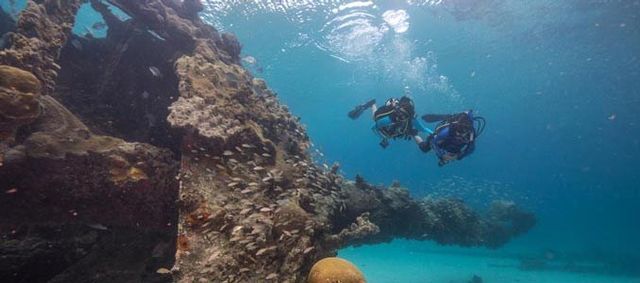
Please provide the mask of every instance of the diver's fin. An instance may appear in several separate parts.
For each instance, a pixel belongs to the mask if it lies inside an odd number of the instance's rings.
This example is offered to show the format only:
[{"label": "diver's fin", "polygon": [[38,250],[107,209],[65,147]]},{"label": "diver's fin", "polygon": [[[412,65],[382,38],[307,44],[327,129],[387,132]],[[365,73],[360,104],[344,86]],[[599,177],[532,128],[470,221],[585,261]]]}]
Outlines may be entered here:
[{"label": "diver's fin", "polygon": [[369,108],[375,104],[375,99],[373,99],[364,104],[356,106],[353,110],[348,113],[348,115],[350,118],[355,120],[356,119],[361,116],[361,115],[365,110]]},{"label": "diver's fin", "polygon": [[363,107],[363,105],[358,105],[352,110],[348,113],[349,118],[354,119],[354,120],[358,118],[363,112],[366,108]]},{"label": "diver's fin", "polygon": [[422,116],[422,119],[426,122],[430,123],[442,121],[447,119],[453,115],[447,114],[427,114]]},{"label": "diver's fin", "polygon": [[363,105],[365,108],[369,108],[373,106],[376,102],[376,100],[375,99],[371,99],[371,100],[367,102]]}]

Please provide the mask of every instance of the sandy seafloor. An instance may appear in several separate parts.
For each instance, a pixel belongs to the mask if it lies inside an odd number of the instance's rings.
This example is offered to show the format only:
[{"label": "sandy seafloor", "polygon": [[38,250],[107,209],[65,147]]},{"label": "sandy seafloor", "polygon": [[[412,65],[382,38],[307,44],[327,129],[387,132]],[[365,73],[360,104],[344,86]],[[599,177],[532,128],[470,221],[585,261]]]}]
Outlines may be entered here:
[{"label": "sandy seafloor", "polygon": [[[499,250],[495,251],[480,249],[467,249],[456,247],[445,247],[434,244],[400,240],[396,240],[391,243],[357,247],[351,247],[340,251],[339,255],[355,263],[365,275],[368,283],[469,283],[474,274],[480,276],[484,283],[508,283],[512,282],[525,283],[540,283],[547,282],[570,283],[640,283],[640,277],[618,277],[589,273],[580,273],[556,271],[526,271],[518,269],[519,261],[516,257],[506,255]],[[416,250],[416,246],[422,247]]]}]

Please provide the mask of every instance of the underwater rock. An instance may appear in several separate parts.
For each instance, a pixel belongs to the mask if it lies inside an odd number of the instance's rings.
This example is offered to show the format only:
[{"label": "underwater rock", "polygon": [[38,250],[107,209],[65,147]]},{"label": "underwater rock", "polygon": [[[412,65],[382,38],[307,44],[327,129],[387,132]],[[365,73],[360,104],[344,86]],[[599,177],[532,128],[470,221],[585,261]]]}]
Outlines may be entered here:
[{"label": "underwater rock", "polygon": [[362,283],[367,282],[359,269],[349,261],[335,257],[329,257],[321,260],[314,264],[308,276],[307,283],[320,283],[331,282],[354,283]]}]

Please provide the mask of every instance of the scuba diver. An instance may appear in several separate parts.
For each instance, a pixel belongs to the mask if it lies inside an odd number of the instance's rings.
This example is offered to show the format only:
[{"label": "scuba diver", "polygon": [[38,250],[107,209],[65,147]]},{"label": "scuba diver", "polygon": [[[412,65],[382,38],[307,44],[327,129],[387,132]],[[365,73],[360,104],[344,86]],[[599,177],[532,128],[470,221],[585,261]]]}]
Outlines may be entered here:
[{"label": "scuba diver", "polygon": [[[421,150],[426,153],[433,149],[439,160],[438,165],[442,166],[454,160],[460,160],[472,153],[475,148],[475,141],[484,129],[486,123],[484,118],[474,116],[472,110],[454,114],[429,114],[422,116],[422,120],[429,123],[439,122],[434,131],[423,125],[416,117],[414,103],[410,98],[404,96],[399,99],[391,98],[382,106],[378,108],[374,99],[355,107],[348,115],[352,119],[356,119],[361,116],[364,111],[371,108],[375,124],[371,129],[382,138],[380,145],[385,149],[389,144],[389,140],[398,138],[409,139],[413,138]],[[420,131],[428,134],[426,141],[419,135]]]},{"label": "scuba diver", "polygon": [[461,113],[440,115],[434,114],[429,114],[422,116],[423,121],[431,123],[434,122],[439,122],[433,133],[428,136],[427,140],[428,148],[422,150],[427,153],[432,148],[439,159],[438,165],[442,166],[454,160],[460,160],[472,153],[475,148],[475,141],[485,128],[486,122],[484,117],[474,116],[472,109]]},{"label": "scuba diver", "polygon": [[385,149],[389,144],[389,140],[401,138],[409,140],[413,138],[424,152],[429,147],[428,143],[419,136],[419,132],[425,132],[429,134],[434,133],[426,127],[416,118],[414,102],[407,96],[403,96],[399,99],[393,98],[388,99],[383,106],[377,108],[375,98],[363,104],[356,106],[353,110],[348,113],[349,117],[354,120],[360,117],[364,111],[370,108],[373,115],[373,119],[375,123],[372,129],[381,139],[380,145]]}]

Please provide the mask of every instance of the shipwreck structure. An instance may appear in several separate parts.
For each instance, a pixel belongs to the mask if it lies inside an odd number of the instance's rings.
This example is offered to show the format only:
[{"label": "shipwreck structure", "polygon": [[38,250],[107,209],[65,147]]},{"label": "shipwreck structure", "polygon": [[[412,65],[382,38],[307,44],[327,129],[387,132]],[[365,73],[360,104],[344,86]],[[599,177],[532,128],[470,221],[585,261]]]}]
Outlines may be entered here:
[{"label": "shipwreck structure", "polygon": [[[513,203],[497,202],[485,213],[476,212],[458,200],[414,200],[405,188],[376,188],[361,178],[351,182],[339,174],[337,166],[327,169],[316,166],[307,151],[310,143],[304,128],[267,87],[265,81],[255,78],[239,64],[240,44],[232,34],[221,34],[197,17],[202,7],[198,0],[90,1],[90,6],[101,14],[108,27],[106,38],[74,35],[70,32],[82,0],[31,0],[15,22],[3,14],[3,45],[0,51],[0,279],[10,282],[303,282],[315,261],[335,254],[340,247],[388,241],[394,238],[433,240],[443,244],[497,247],[534,226],[535,216],[518,209]],[[117,16],[116,11],[128,14],[127,20]]]}]

